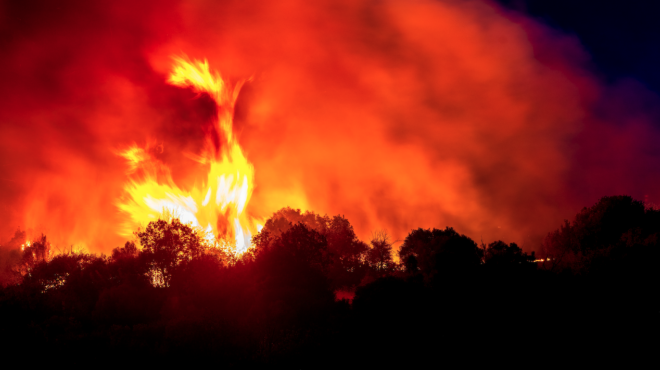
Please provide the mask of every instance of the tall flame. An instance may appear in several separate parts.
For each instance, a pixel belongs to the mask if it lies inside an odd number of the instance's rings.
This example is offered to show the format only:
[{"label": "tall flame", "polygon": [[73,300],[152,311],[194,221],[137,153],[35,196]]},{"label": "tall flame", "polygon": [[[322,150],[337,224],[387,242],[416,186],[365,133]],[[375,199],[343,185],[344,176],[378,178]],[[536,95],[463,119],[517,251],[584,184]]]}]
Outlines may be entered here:
[{"label": "tall flame", "polygon": [[[174,183],[169,169],[151,154],[150,145],[143,148],[134,145],[118,153],[127,160],[130,174],[134,174],[125,188],[128,196],[118,203],[118,207],[130,215],[131,221],[122,234],[130,234],[136,225],[143,225],[160,217],[164,211],[170,212],[184,223],[189,223],[202,230],[207,241],[214,244],[224,241],[235,242],[236,253],[243,253],[249,248],[251,236],[262,226],[244,212],[253,191],[254,169],[243,153],[232,133],[234,105],[243,81],[232,87],[216,72],[212,73],[207,61],[192,61],[182,58],[174,58],[174,68],[167,81],[175,86],[188,87],[199,93],[208,93],[217,105],[218,138],[207,137],[207,143],[201,155],[194,159],[210,166],[206,181],[199,186],[195,186],[188,191],[181,189]],[[217,146],[214,142],[222,143]]]}]

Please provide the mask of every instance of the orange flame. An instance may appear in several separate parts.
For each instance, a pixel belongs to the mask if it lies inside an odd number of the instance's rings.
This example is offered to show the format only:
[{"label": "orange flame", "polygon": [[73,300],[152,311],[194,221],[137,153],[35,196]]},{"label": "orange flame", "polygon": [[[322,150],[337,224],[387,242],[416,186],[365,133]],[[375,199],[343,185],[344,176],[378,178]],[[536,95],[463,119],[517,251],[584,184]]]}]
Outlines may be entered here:
[{"label": "orange flame", "polygon": [[[206,180],[201,186],[195,186],[188,191],[180,188],[174,183],[169,168],[155,158],[150,154],[149,147],[143,148],[134,145],[118,153],[127,160],[130,175],[139,171],[142,176],[139,180],[133,179],[124,187],[129,197],[117,204],[120,209],[130,215],[132,222],[127,224],[123,234],[130,235],[137,225],[143,225],[162,216],[177,217],[183,222],[191,224],[201,232],[209,244],[227,246],[235,243],[235,252],[241,254],[250,247],[251,236],[262,227],[256,220],[248,216],[245,211],[253,190],[254,169],[233,136],[232,128],[233,124],[234,105],[243,81],[232,87],[216,72],[212,73],[207,61],[192,61],[182,58],[174,58],[175,65],[168,81],[175,86],[188,87],[199,93],[208,93],[217,105],[218,140],[208,138],[206,147],[200,156],[195,157],[198,162],[211,165]],[[216,148],[214,141],[221,142],[220,148]],[[228,226],[219,229],[220,224]]]}]

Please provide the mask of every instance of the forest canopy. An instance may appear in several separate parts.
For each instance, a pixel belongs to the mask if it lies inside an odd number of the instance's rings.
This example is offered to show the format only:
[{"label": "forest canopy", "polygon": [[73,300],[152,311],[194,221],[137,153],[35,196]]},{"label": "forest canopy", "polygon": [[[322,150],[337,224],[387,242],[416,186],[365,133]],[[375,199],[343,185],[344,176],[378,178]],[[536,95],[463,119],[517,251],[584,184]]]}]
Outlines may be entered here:
[{"label": "forest canopy", "polygon": [[[538,253],[527,253],[514,242],[495,241],[478,243],[451,227],[411,230],[397,251],[385,231],[376,231],[368,242],[358,239],[349,221],[341,215],[330,216],[286,208],[276,212],[253,238],[254,248],[241,255],[232,254],[205,239],[203,232],[174,218],[151,222],[108,256],[56,249],[44,234],[26,244],[25,233],[20,231],[0,249],[1,266],[0,310],[5,334],[52,354],[74,346],[90,356],[112,351],[118,354],[113,361],[139,356],[165,362],[193,355],[198,359],[222,359],[233,365],[300,364],[333,354],[336,364],[354,358],[383,360],[393,353],[395,361],[410,361],[407,354],[439,345],[457,355],[464,347],[460,343],[495,337],[504,331],[518,335],[514,345],[532,351],[534,345],[553,346],[552,341],[541,332],[529,332],[538,321],[567,331],[579,323],[594,343],[615,340],[599,330],[602,320],[625,329],[644,331],[648,326],[629,326],[632,321],[657,320],[658,302],[655,296],[660,278],[658,263],[660,211],[626,196],[611,196],[581,210],[574,219],[549,232]],[[445,333],[429,341],[423,339],[428,331]],[[490,350],[506,351],[505,347],[492,343]]]}]

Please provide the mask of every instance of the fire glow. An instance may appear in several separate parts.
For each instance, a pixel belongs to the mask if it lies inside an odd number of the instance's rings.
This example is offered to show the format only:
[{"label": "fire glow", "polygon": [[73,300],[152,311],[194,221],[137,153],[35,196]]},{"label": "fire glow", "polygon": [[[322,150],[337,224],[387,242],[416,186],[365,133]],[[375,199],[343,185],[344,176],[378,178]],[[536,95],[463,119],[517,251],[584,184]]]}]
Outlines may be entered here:
[{"label": "fire glow", "polygon": [[209,167],[206,181],[199,186],[195,185],[190,191],[179,188],[173,179],[169,168],[152,155],[152,146],[147,144],[144,148],[134,145],[118,153],[127,160],[131,180],[124,186],[128,197],[117,202],[119,209],[130,215],[130,221],[123,232],[127,236],[137,228],[161,217],[178,217],[182,222],[190,224],[198,229],[210,245],[230,248],[240,255],[250,247],[252,235],[262,228],[262,223],[246,214],[246,207],[252,194],[254,181],[254,167],[247,159],[232,132],[234,107],[237,96],[244,81],[240,81],[233,86],[228,83],[216,72],[212,73],[207,61],[190,61],[184,58],[174,58],[174,68],[167,81],[173,85],[191,89],[200,94],[207,93],[217,104],[217,137],[207,133],[205,146],[200,155],[193,155],[195,160]]},{"label": "fire glow", "polygon": [[[659,131],[653,122],[657,96],[634,84],[606,84],[583,66],[588,57],[577,39],[483,1],[285,1],[248,0],[244,1],[193,2],[165,6],[160,2],[147,2],[136,8],[134,2],[81,2],[86,6],[8,7],[6,38],[0,118],[1,192],[0,241],[10,240],[17,227],[35,236],[45,234],[55,246],[108,254],[165,209],[209,232],[244,246],[257,228],[252,216],[268,216],[284,207],[346,217],[365,241],[374,229],[387,229],[395,240],[404,238],[413,229],[451,226],[474,239],[515,241],[532,249],[555,226],[583,206],[606,194],[625,194],[657,200],[658,164]],[[235,117],[231,114],[240,83],[216,76],[214,69],[226,76],[254,76],[247,89],[241,87]],[[208,63],[171,60],[183,50]]]}]

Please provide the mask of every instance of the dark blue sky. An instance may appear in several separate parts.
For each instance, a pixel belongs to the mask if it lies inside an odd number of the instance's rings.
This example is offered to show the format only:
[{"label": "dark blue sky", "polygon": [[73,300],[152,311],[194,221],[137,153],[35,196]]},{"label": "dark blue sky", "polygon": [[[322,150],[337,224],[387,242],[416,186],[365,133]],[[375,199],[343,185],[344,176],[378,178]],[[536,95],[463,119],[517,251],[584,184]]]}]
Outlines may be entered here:
[{"label": "dark blue sky", "polygon": [[656,93],[660,92],[660,22],[658,18],[660,11],[660,2],[649,0],[637,0],[617,1],[595,0],[500,0],[497,1],[509,8],[523,13],[555,29],[577,36],[592,58],[594,72],[610,83],[624,77],[634,78]]}]

